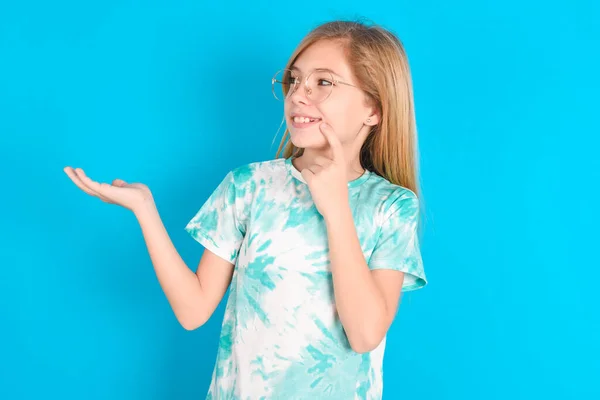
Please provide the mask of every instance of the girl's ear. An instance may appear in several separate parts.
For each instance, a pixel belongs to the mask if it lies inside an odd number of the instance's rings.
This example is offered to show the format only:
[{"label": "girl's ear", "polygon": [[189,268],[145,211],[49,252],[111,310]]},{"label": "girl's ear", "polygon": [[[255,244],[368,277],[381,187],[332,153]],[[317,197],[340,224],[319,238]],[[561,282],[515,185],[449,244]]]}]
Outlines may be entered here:
[{"label": "girl's ear", "polygon": [[364,123],[369,126],[374,126],[380,123],[380,116],[378,112],[374,112],[368,117],[367,118]]}]

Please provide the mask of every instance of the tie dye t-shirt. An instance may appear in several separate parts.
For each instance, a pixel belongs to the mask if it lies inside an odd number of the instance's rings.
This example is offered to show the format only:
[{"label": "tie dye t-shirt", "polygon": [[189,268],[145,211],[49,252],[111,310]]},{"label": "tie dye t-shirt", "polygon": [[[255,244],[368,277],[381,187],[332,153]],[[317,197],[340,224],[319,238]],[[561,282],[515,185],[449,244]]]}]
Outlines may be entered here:
[{"label": "tie dye t-shirt", "polygon": [[[371,352],[360,354],[352,350],[336,312],[325,222],[313,203],[308,185],[288,157],[243,165],[229,172],[185,228],[192,237],[212,252],[235,265],[226,306],[216,361],[207,399],[238,399],[381,399],[383,388],[383,360],[386,338]],[[416,230],[419,210],[417,199],[412,191],[394,184],[367,170],[362,176],[348,183],[350,205],[364,255],[370,269],[391,269],[405,272],[403,292],[422,288],[426,282]]]}]

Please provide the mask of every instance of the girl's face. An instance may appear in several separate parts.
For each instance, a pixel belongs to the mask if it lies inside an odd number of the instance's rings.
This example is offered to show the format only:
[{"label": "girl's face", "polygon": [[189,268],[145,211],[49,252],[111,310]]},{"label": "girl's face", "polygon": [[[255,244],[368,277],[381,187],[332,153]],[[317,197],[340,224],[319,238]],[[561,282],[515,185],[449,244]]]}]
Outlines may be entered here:
[{"label": "girl's face", "polygon": [[[342,46],[337,42],[323,40],[313,44],[302,52],[291,68],[294,72],[291,76],[299,78],[297,90],[285,99],[284,112],[292,143],[297,147],[306,149],[323,150],[327,149],[327,141],[319,129],[319,124],[327,121],[344,146],[353,144],[354,140],[362,129],[368,129],[379,122],[379,117],[375,113],[375,109],[367,104],[365,93],[359,88],[341,84],[333,85],[331,93],[327,99],[315,105],[305,91],[305,79],[314,69],[330,69],[335,80],[336,79],[358,87],[358,83],[345,59]],[[303,123],[304,119],[296,117],[308,117],[316,119],[316,122]],[[326,90],[327,82],[317,82],[320,87],[316,90]],[[370,118],[370,122],[365,121]]]}]

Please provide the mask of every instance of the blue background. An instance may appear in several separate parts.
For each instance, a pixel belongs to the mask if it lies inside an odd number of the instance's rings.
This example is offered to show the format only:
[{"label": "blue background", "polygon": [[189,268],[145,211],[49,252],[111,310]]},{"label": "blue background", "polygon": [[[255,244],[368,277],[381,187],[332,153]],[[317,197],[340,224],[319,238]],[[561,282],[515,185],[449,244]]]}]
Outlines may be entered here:
[{"label": "blue background", "polygon": [[404,42],[413,68],[426,216],[423,253],[430,285],[424,290],[406,294],[389,335],[385,364],[385,399],[600,399],[600,324],[597,185],[600,179],[598,105],[600,31],[598,2],[484,1],[359,2],[355,0],[272,3],[176,1],[107,1],[3,2],[0,8],[0,308],[0,399],[204,399],[212,372],[224,302],[207,325],[188,333],[178,324],[158,284],[136,220],[130,212],[82,193],[63,173],[64,165],[83,167],[95,180],[110,181],[117,177],[150,185],[167,229],[188,265],[195,270],[203,249],[182,229],[230,168],[245,163],[274,157],[280,135],[273,142],[283,111],[270,92],[270,80],[309,29],[330,19],[367,17],[395,31]]}]

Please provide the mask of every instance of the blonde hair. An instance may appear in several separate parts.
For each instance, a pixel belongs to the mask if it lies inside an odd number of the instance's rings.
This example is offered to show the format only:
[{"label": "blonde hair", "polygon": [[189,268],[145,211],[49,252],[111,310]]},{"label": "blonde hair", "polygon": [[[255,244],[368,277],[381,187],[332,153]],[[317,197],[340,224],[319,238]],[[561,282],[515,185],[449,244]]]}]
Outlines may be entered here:
[{"label": "blonde hair", "polygon": [[[358,21],[333,21],[318,26],[306,35],[290,57],[286,68],[290,68],[302,52],[317,41],[324,40],[339,41],[344,48],[347,60],[358,81],[359,86],[367,95],[367,102],[376,107],[380,115],[380,122],[372,129],[360,151],[360,161],[362,166],[393,183],[409,189],[419,197],[420,193],[419,183],[417,137],[412,82],[407,56],[403,44],[391,31],[374,24],[370,26]],[[302,155],[303,149],[295,147],[291,141],[287,141],[290,131],[286,128],[275,157],[279,157],[282,150],[285,158]]]}]

